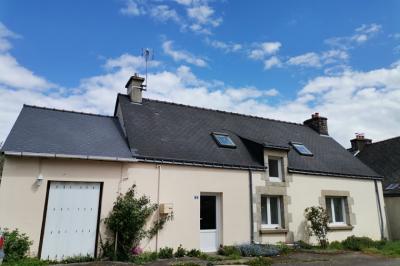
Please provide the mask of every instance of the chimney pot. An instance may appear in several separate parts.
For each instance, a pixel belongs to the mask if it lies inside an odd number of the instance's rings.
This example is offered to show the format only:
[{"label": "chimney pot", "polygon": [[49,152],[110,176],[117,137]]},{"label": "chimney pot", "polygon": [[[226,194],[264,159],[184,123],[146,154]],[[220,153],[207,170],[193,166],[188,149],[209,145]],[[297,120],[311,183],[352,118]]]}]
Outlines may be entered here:
[{"label": "chimney pot", "polygon": [[133,77],[132,75],[126,84],[125,87],[127,89],[127,93],[131,101],[132,102],[137,103],[141,103],[142,101],[142,91],[145,90],[143,83],[145,79],[137,75],[139,74],[135,73]]},{"label": "chimney pot", "polygon": [[308,126],[317,132],[322,135],[329,135],[328,133],[327,118],[325,117],[321,117],[318,112],[315,112],[315,113],[311,115],[311,118],[303,122],[303,124]]},{"label": "chimney pot", "polygon": [[351,144],[351,150],[353,153],[358,151],[362,151],[365,146],[372,143],[372,140],[370,139],[365,138],[364,133],[355,133],[356,137],[354,139],[350,140]]}]

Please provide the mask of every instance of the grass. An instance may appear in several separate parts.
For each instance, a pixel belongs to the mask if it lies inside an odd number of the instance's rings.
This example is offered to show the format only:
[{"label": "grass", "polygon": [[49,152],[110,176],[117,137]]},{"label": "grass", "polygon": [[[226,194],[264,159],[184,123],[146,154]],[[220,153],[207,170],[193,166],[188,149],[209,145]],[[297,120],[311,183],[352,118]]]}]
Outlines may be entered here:
[{"label": "grass", "polygon": [[383,245],[379,247],[373,247],[362,249],[363,252],[373,254],[378,254],[390,257],[400,257],[400,241],[388,241]]}]

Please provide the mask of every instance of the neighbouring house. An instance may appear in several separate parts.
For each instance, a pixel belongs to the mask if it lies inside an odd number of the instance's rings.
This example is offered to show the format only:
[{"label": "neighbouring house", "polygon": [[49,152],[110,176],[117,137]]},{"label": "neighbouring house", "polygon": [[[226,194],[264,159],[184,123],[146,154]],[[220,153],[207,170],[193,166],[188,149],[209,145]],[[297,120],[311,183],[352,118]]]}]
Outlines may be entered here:
[{"label": "neighbouring house", "polygon": [[329,241],[342,240],[351,235],[367,236],[377,240],[386,237],[386,225],[381,176],[361,162],[328,135],[327,119],[316,113],[302,124],[281,121],[142,98],[143,79],[135,75],[127,83],[127,95],[118,94],[113,117],[24,105],[2,149],[5,155],[5,165],[0,191],[0,226],[15,228],[27,233],[33,241],[32,254],[45,259],[55,259],[82,254],[96,255],[99,241],[107,236],[102,221],[109,213],[118,194],[136,184],[139,194],[150,196],[152,201],[160,204],[159,215],[172,212],[175,216],[156,237],[142,244],[143,249],[152,250],[167,246],[177,248],[180,244],[187,249],[195,248],[207,252],[215,252],[219,245],[229,245],[253,242],[261,243],[292,242],[299,240],[316,242],[308,237],[304,215],[305,207],[321,206],[327,209],[330,217]]},{"label": "neighbouring house", "polygon": [[355,139],[351,140],[352,146],[352,150],[358,158],[382,176],[384,177],[383,182],[383,190],[390,238],[396,240],[400,240],[400,137],[397,137],[373,143],[371,139],[367,139],[362,135],[357,135]]}]

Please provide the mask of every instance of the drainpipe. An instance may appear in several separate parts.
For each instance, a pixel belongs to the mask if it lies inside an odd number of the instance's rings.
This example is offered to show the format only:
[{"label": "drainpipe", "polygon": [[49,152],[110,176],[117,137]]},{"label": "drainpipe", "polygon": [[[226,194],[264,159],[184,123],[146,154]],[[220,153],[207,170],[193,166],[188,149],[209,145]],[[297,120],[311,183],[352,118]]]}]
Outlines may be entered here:
[{"label": "drainpipe", "polygon": [[252,172],[249,168],[248,173],[249,171],[249,184],[250,208],[250,237],[251,243],[254,243],[254,232],[253,234],[254,229],[253,212],[253,199],[252,186],[253,188],[252,179]]},{"label": "drainpipe", "polygon": [[[157,219],[159,223],[160,215],[160,211],[159,207],[160,203],[160,185],[161,169],[161,165],[157,165],[156,167],[158,168],[158,172],[157,189],[157,202],[158,208]],[[157,229],[156,238],[156,252],[158,252],[158,239],[159,233]]]},{"label": "drainpipe", "polygon": [[380,200],[378,187],[377,180],[374,180],[376,196],[377,198],[378,207],[380,222],[380,226],[381,240],[385,239],[384,238],[384,228],[382,212]]}]

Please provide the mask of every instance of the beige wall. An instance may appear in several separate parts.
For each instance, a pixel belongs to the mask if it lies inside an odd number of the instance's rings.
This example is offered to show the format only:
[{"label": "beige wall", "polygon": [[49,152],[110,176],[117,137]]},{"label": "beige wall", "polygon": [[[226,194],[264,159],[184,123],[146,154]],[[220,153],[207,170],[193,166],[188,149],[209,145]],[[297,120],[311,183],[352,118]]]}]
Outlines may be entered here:
[{"label": "beige wall", "polygon": [[400,197],[385,197],[385,200],[386,210],[388,222],[390,234],[390,238],[394,240],[400,240]]},{"label": "beige wall", "polygon": [[[136,163],[96,161],[71,159],[48,159],[13,157],[7,157],[0,189],[0,227],[18,228],[29,235],[34,242],[32,249],[33,254],[37,253],[39,241],[48,180],[67,181],[81,181],[104,182],[101,215],[102,220],[107,216],[119,191],[124,193],[133,183],[137,185],[139,195],[144,194],[150,197],[153,202],[157,202],[158,178],[160,182],[160,190],[159,199],[160,203],[173,203],[174,219],[166,224],[165,228],[160,233],[158,239],[158,247],[170,246],[175,247],[181,244],[186,248],[199,248],[199,226],[199,197],[201,192],[213,192],[222,194],[222,244],[229,245],[250,242],[250,204],[248,171],[198,167]],[[343,239],[350,235],[368,236],[376,239],[380,238],[378,214],[373,181],[356,179],[315,176],[286,173],[287,184],[284,184],[288,197],[287,204],[288,215],[287,220],[289,229],[287,233],[259,235],[258,241],[266,243],[275,243],[279,241],[308,240],[304,228],[304,211],[306,207],[318,205],[322,190],[347,190],[355,201],[351,211],[355,213],[355,223],[353,231],[336,231],[329,234],[330,241]],[[267,186],[265,172],[253,172],[253,196],[257,187]],[[155,250],[156,240],[154,237],[151,241],[143,243],[143,247],[149,250]],[[40,170],[45,180],[39,188],[35,183]],[[256,216],[254,219],[254,234],[259,234]],[[379,185],[382,203],[382,189]],[[254,201],[252,209],[256,210]],[[105,232],[102,225],[100,231]]]}]

